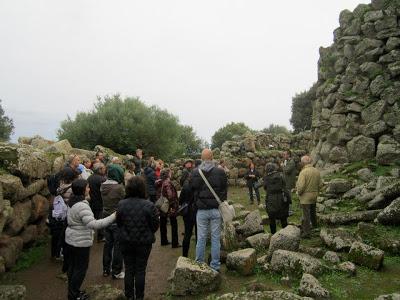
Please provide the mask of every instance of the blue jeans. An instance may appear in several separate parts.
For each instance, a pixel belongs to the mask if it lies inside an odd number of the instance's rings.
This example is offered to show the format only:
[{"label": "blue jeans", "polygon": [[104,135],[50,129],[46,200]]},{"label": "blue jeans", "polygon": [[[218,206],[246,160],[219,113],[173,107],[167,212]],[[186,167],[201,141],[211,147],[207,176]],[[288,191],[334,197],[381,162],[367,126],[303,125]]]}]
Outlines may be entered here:
[{"label": "blue jeans", "polygon": [[197,231],[198,236],[196,248],[196,262],[205,262],[205,252],[206,244],[209,228],[211,229],[211,260],[210,267],[218,272],[220,268],[220,246],[221,226],[222,220],[221,215],[218,209],[212,209],[208,210],[198,210],[196,218],[197,222]]}]

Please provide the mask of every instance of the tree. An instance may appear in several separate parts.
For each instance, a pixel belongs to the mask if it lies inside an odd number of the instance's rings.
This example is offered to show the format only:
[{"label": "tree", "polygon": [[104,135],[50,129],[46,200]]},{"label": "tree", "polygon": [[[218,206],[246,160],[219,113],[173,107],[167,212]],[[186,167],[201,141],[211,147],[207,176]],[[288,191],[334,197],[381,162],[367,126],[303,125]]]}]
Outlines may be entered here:
[{"label": "tree", "polygon": [[182,127],[181,125],[181,130],[180,135],[178,140],[179,144],[179,146],[177,150],[175,155],[178,157],[184,157],[189,156],[189,157],[198,155],[201,152],[204,141],[198,137],[191,126],[183,125]]},{"label": "tree", "polygon": [[212,148],[221,148],[222,144],[226,141],[232,140],[232,137],[236,135],[242,135],[246,133],[247,132],[253,132],[253,130],[251,129],[245,124],[241,122],[239,123],[231,122],[216,131],[212,137]]},{"label": "tree", "polygon": [[281,134],[290,135],[290,131],[284,126],[276,124],[270,124],[269,127],[263,129],[262,132],[266,133],[275,134],[273,135]]},{"label": "tree", "polygon": [[177,117],[164,110],[156,106],[148,106],[137,98],[127,98],[123,99],[118,95],[110,97],[98,98],[93,110],[88,112],[79,112],[74,119],[68,118],[61,122],[61,127],[58,131],[58,139],[68,139],[73,146],[92,150],[94,146],[100,144],[122,154],[132,153],[138,148],[143,148],[146,154],[150,156],[160,157],[167,160],[171,159],[176,155],[188,151],[187,147],[193,150],[196,146],[195,140],[198,139],[190,126],[181,126]]},{"label": "tree", "polygon": [[290,121],[293,127],[295,134],[302,131],[311,129],[312,119],[312,104],[316,99],[316,94],[317,84],[315,83],[309,90],[295,95],[292,99],[292,108],[291,106],[292,115]]},{"label": "tree", "polygon": [[14,131],[14,127],[13,120],[7,116],[6,117],[5,112],[1,104],[2,100],[0,98],[0,141],[8,141],[13,133]]}]

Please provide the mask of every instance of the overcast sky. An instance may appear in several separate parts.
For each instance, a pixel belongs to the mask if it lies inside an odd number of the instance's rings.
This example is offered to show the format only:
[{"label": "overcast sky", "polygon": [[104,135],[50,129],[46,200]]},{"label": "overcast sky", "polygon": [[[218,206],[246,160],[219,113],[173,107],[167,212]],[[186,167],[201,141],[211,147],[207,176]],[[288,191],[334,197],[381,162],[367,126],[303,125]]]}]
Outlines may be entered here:
[{"label": "overcast sky", "polygon": [[112,1],[98,0],[85,1],[27,0],[0,0],[0,96],[7,114],[14,119],[16,128],[14,138],[38,134],[54,140],[61,120],[92,108],[97,96],[119,93],[125,96],[138,96],[148,104],[155,104],[178,116],[181,123],[193,126],[199,136],[208,140],[216,130],[231,121],[244,122],[254,129],[261,129],[272,123],[290,126],[289,121],[292,96],[309,88],[317,79],[318,48],[332,44],[333,31],[338,25],[338,17],[341,9],[353,9],[360,3],[370,3],[362,0],[298,0],[284,1],[250,0],[141,0]]}]

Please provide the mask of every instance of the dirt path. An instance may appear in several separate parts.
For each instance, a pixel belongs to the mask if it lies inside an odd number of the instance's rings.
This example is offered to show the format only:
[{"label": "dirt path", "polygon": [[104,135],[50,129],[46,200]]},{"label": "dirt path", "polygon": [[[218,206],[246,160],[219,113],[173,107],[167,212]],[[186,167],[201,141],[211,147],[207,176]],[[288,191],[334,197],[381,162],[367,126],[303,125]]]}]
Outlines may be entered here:
[{"label": "dirt path", "polygon": [[[22,284],[26,286],[27,290],[27,299],[32,300],[66,300],[67,285],[65,281],[56,278],[56,275],[60,273],[61,267],[61,263],[51,261],[48,254],[43,260],[28,270],[16,273],[12,280],[13,284]],[[169,246],[160,247],[159,234],[157,232],[157,240],[153,247],[149,260],[146,277],[146,284],[145,299],[163,299],[168,287],[167,279],[173,269],[177,259],[181,254],[182,248],[173,249]],[[102,275],[102,253],[103,243],[96,243],[92,246],[89,268],[83,285],[83,289],[87,286],[98,284],[110,284],[115,287],[123,289],[123,280],[114,280],[109,277],[105,279]],[[179,231],[183,231],[183,226],[180,226]]]}]

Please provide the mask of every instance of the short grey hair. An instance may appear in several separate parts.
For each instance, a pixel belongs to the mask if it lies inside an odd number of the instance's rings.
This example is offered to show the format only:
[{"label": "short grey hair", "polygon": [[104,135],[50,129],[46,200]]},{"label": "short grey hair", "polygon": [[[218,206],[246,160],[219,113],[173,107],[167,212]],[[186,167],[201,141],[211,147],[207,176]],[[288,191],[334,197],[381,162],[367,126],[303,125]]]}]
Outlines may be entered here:
[{"label": "short grey hair", "polygon": [[100,172],[101,169],[102,171],[103,167],[105,170],[105,166],[104,164],[99,162],[100,163],[95,163],[93,166],[93,172],[97,174],[101,173]]},{"label": "short grey hair", "polygon": [[313,163],[312,162],[312,158],[308,155],[306,155],[301,158],[301,163],[305,165]]}]

